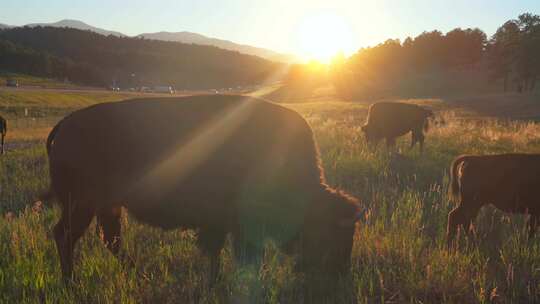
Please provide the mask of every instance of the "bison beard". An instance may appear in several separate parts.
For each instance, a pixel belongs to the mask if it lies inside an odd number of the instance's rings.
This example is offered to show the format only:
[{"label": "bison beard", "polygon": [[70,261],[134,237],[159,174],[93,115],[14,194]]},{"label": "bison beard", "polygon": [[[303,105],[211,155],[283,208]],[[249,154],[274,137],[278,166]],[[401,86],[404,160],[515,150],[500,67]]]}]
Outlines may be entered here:
[{"label": "bison beard", "polygon": [[317,150],[310,127],[297,113],[273,104],[247,97],[215,96],[137,100],[97,105],[75,112],[61,121],[51,132],[47,141],[52,191],[62,206],[62,215],[54,231],[64,277],[72,276],[74,245],[87,228],[93,217],[97,216],[107,248],[117,255],[121,244],[120,209],[124,207],[141,222],[167,229],[181,227],[198,229],[198,241],[202,250],[210,256],[212,273],[215,278],[219,253],[228,233],[232,233],[237,256],[245,259],[258,254],[265,239],[269,238],[286,248],[299,248],[300,264],[306,270],[315,269],[338,273],[347,270],[350,260],[358,201],[344,193],[326,186]]}]

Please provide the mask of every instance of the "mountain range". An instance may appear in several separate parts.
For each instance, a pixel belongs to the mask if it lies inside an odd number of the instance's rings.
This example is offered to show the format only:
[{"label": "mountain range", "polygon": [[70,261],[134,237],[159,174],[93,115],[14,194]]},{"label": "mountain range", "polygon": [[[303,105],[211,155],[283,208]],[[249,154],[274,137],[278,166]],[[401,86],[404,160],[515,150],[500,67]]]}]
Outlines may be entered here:
[{"label": "mountain range", "polygon": [[295,61],[294,55],[285,54],[281,54],[274,51],[262,48],[236,43],[226,40],[208,37],[200,34],[185,31],[179,32],[169,32],[161,31],[163,32],[151,33],[144,33],[137,36],[143,38],[157,40],[178,42],[192,44],[207,45],[238,52],[250,55],[258,56],[273,61],[290,62]]},{"label": "mountain range", "polygon": [[0,70],[10,72],[54,79],[66,79],[77,84],[104,87],[112,84],[124,88],[164,85],[173,86],[178,89],[207,89],[243,87],[261,84],[281,79],[286,69],[286,64],[272,61],[262,58],[212,46],[146,39],[131,37],[104,36],[89,30],[83,30],[67,27],[57,27],[25,26],[0,30]]},{"label": "mountain range", "polygon": [[81,30],[88,30],[106,36],[111,35],[120,37],[124,37],[128,36],[119,32],[106,30],[89,25],[81,21],[68,19],[65,19],[58,22],[52,23],[31,23],[24,26],[33,27],[41,26],[43,27],[47,26],[54,27],[64,27],[73,28]]},{"label": "mountain range", "polygon": [[[289,63],[297,60],[294,55],[280,53],[267,49],[241,44],[235,43],[231,41],[214,38],[195,33],[183,31],[181,32],[168,32],[162,31],[162,32],[138,34],[134,37],[140,38],[156,40],[177,42],[189,44],[208,45],[245,54],[261,57],[269,60]],[[34,23],[23,25],[30,27],[44,26],[55,27],[65,27],[91,31],[106,36],[111,35],[119,37],[128,37],[128,35],[118,32],[95,27],[78,20],[65,19],[58,22],[50,23]],[[0,29],[11,28],[15,26],[0,24]]]}]

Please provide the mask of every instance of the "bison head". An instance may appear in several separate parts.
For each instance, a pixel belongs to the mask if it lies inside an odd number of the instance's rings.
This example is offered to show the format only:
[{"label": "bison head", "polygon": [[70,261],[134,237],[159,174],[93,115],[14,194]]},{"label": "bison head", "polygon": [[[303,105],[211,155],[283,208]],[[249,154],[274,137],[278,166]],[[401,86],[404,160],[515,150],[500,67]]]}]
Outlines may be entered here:
[{"label": "bison head", "polygon": [[361,127],[361,129],[364,134],[367,143],[371,146],[376,146],[381,139],[381,137],[376,129],[375,129],[371,126],[367,124]]},{"label": "bison head", "polygon": [[322,201],[318,202],[307,218],[303,241],[303,254],[302,267],[308,271],[313,270],[328,273],[344,273],[349,269],[356,221],[358,218],[358,201],[354,198],[342,192],[327,189],[322,197]]}]

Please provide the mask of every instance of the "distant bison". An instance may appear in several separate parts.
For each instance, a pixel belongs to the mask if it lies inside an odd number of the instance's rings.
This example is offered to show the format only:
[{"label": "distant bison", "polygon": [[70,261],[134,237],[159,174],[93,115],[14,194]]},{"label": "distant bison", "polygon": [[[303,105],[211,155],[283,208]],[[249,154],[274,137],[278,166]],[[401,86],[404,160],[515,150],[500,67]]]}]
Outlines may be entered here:
[{"label": "distant bison", "polygon": [[120,211],[123,206],[141,222],[167,229],[181,227],[198,229],[198,244],[211,258],[212,271],[216,269],[217,258],[228,233],[233,234],[235,253],[259,253],[264,240],[270,237],[285,248],[299,250],[301,265],[310,269],[325,269],[338,273],[347,269],[350,261],[358,201],[343,192],[332,189],[325,182],[316,145],[310,127],[300,115],[281,106],[248,97],[216,95],[136,100],[95,105],[72,113],[54,128],[47,141],[50,165],[51,191],[58,199],[62,208],[61,219],[53,229],[64,277],[72,274],[74,246],[96,214],[107,248],[117,255],[120,244]]},{"label": "distant bison", "polygon": [[1,146],[0,150],[0,154],[4,154],[5,151],[4,144],[5,137],[7,133],[7,123],[6,119],[0,116],[0,131],[1,137],[0,144]]},{"label": "distant bison", "polygon": [[428,128],[428,118],[433,116],[433,112],[413,104],[409,104],[393,102],[378,102],[370,106],[366,123],[362,128],[368,143],[375,145],[382,139],[386,139],[387,146],[391,147],[395,145],[395,139],[412,131],[412,136],[411,149],[418,141],[422,152],[424,143],[424,133]]},{"label": "distant bison", "polygon": [[533,236],[539,222],[540,216],[540,205],[538,201],[540,197],[540,155],[528,154],[501,154],[499,155],[475,156],[466,155],[456,158],[450,167],[450,184],[449,191],[450,197],[458,201],[458,206],[449,213],[447,233],[449,247],[451,246],[459,226],[463,226],[467,229],[474,220],[482,206],[490,204],[505,212],[530,214],[529,231]]}]

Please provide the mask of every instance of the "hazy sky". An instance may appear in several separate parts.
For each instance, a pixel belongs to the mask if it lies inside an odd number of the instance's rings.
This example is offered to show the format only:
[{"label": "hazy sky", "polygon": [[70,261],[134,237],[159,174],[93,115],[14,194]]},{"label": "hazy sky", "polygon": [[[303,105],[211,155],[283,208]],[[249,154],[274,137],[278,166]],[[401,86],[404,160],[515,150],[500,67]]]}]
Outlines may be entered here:
[{"label": "hazy sky", "polygon": [[[122,32],[129,35],[133,35],[145,32],[168,31],[188,31],[286,52],[299,52],[301,36],[305,35],[305,20],[314,15],[330,15],[340,20],[342,27],[346,26],[351,38],[352,48],[373,45],[390,38],[403,38],[416,35],[425,30],[439,29],[444,32],[457,27],[479,27],[490,35],[504,22],[526,12],[540,14],[540,0],[489,0],[456,0],[452,1],[426,0],[397,1],[383,0],[374,1],[352,0],[333,0],[329,1],[307,0],[158,0],[151,1],[137,0],[94,0],[90,1],[70,0],[0,0],[0,23],[15,25],[39,22],[53,22],[62,19],[77,19],[98,27]],[[325,40],[330,33],[322,32],[318,38]]]}]

